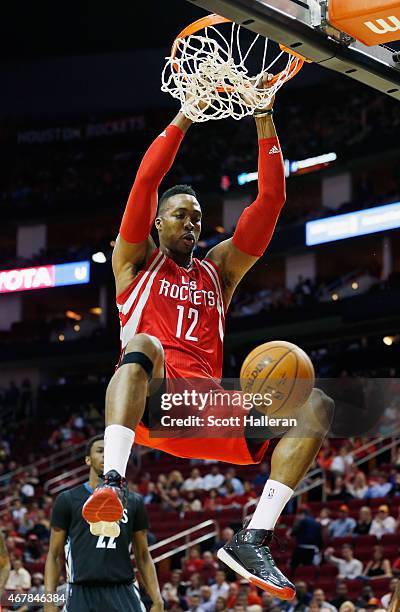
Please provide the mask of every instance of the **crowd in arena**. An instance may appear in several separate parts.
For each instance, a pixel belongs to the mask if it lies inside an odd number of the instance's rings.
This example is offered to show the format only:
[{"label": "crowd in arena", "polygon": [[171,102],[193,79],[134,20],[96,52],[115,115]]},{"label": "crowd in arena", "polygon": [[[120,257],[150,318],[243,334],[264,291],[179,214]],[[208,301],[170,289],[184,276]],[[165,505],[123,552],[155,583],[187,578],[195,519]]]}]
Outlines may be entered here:
[{"label": "crowd in arena", "polygon": [[[325,501],[314,502],[312,495],[303,503],[290,502],[278,525],[277,533],[287,541],[280,564],[286,563],[296,585],[297,595],[293,602],[283,602],[259,591],[219,564],[216,555],[218,548],[231,538],[233,531],[229,525],[220,530],[220,535],[211,544],[207,540],[201,547],[192,547],[186,556],[174,558],[171,567],[160,572],[160,582],[167,609],[200,612],[280,612],[345,612],[386,610],[400,574],[400,447],[390,456],[386,453],[380,461],[363,464],[367,469],[360,469],[355,461],[378,448],[382,440],[365,450],[365,439],[326,440],[313,467],[324,469],[326,476]],[[261,464],[253,477],[246,479],[245,472],[215,463],[192,460],[191,470],[186,479],[178,468],[165,473],[143,470],[130,483],[130,488],[143,496],[151,518],[161,511],[163,516],[193,518],[211,514],[221,518],[229,511],[237,510],[240,519],[244,505],[258,496],[269,476],[268,460]],[[33,593],[43,592],[43,571],[48,545],[53,498],[44,488],[44,478],[34,465],[27,467],[19,466],[7,440],[4,436],[0,443],[0,483],[6,486],[9,495],[7,507],[1,510],[2,524],[13,567],[7,586],[8,590],[20,588]],[[80,444],[93,429],[96,417],[90,427],[80,415],[75,414],[56,428],[47,441],[51,450],[58,450],[61,441],[69,445]],[[146,465],[160,465],[160,456],[153,450]],[[150,543],[157,539],[150,531]],[[30,464],[34,463],[35,456],[30,455]]]}]

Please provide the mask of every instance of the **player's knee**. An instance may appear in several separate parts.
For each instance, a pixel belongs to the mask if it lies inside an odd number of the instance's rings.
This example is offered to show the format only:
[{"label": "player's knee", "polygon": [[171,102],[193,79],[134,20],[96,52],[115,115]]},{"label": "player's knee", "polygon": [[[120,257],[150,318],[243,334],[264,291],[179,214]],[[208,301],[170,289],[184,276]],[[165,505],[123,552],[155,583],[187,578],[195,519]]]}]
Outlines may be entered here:
[{"label": "player's knee", "polygon": [[125,355],[129,353],[136,352],[141,352],[144,354],[154,363],[164,358],[164,352],[163,347],[160,341],[154,336],[144,333],[140,333],[135,336],[127,345],[125,351]]},{"label": "player's knee", "polygon": [[145,372],[149,380],[163,378],[164,368],[164,351],[161,343],[156,337],[146,334],[137,334],[127,345],[124,352],[124,356],[120,365],[129,365],[129,375],[132,377],[140,378]]}]

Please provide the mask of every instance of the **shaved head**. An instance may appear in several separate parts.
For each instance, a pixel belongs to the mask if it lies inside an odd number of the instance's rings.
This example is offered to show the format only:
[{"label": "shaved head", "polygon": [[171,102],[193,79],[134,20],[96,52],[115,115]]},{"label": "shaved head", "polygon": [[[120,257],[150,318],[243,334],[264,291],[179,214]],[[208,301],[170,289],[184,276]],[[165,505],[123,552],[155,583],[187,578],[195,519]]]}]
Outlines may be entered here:
[{"label": "shaved head", "polygon": [[192,196],[197,199],[196,193],[192,187],[188,185],[183,184],[181,185],[177,185],[165,191],[162,195],[159,201],[157,212],[157,216],[162,216],[164,210],[167,203],[169,199],[176,195],[180,195],[180,194]]}]

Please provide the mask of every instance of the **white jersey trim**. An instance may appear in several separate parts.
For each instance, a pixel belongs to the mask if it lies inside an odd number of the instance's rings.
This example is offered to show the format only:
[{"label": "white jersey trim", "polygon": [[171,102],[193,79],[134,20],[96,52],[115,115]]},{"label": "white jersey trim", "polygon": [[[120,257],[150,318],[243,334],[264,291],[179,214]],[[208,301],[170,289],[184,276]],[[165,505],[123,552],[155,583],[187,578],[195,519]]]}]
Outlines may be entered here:
[{"label": "white jersey trim", "polygon": [[216,272],[212,266],[209,262],[202,260],[201,264],[209,275],[213,283],[216,290],[217,298],[217,308],[219,316],[219,334],[222,343],[224,338],[224,333],[222,321],[223,317],[223,304],[222,293],[218,277]]},{"label": "white jersey trim", "polygon": [[[137,304],[133,310],[129,319],[121,329],[121,338],[122,348],[123,350],[131,338],[132,339],[136,333],[137,328],[144,308],[148,300],[155,277],[166,259],[165,255],[160,252],[161,257],[156,257],[153,263],[149,268],[149,272],[152,268],[151,275],[147,277],[147,283],[143,292]],[[141,288],[142,284],[139,285],[134,289]]]},{"label": "white jersey trim", "polygon": [[124,304],[117,304],[119,311],[123,314],[127,314],[132,306],[140,290],[143,285],[147,280],[151,272],[163,256],[162,252],[159,252],[147,270],[143,274],[140,280]]}]

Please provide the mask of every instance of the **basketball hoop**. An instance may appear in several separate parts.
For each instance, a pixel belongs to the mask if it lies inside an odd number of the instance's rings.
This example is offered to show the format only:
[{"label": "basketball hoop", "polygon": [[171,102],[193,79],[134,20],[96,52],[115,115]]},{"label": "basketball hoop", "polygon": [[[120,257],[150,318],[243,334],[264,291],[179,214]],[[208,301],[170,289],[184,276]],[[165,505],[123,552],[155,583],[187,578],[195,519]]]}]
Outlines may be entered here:
[{"label": "basketball hoop", "polygon": [[[174,42],[162,74],[162,90],[169,93],[181,102],[183,113],[194,122],[201,122],[231,117],[238,120],[260,108],[267,106],[280,87],[299,72],[305,61],[310,61],[288,48],[280,44],[280,53],[272,59],[268,55],[268,40],[257,34],[253,34],[230,20],[215,14],[210,14],[192,23],[180,32]],[[260,87],[263,76],[280,66],[284,65],[272,78],[268,90]],[[258,53],[262,58],[261,70],[252,76],[248,73]],[[243,39],[251,35],[253,39],[250,43]]]}]

